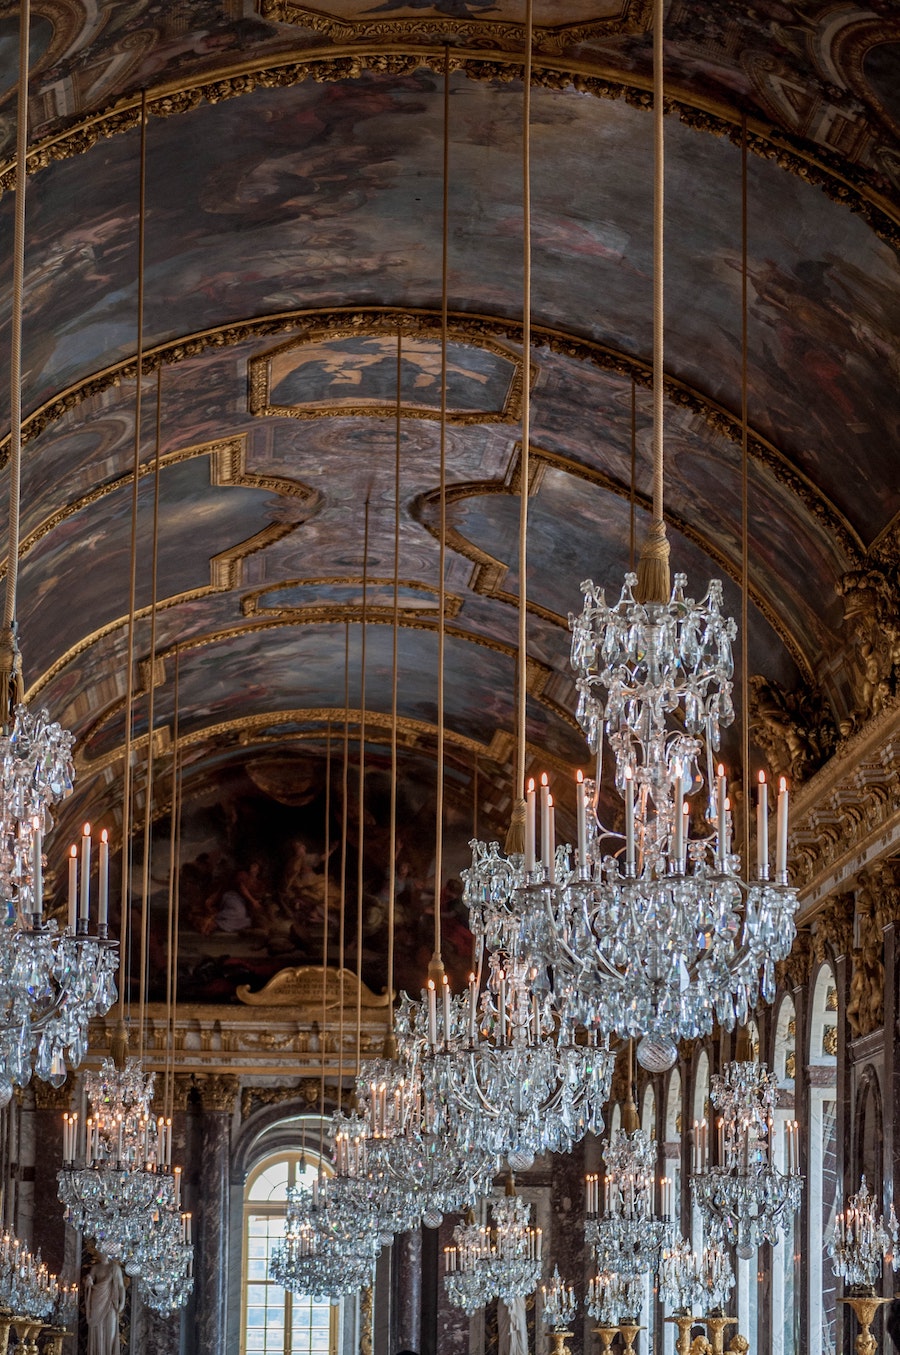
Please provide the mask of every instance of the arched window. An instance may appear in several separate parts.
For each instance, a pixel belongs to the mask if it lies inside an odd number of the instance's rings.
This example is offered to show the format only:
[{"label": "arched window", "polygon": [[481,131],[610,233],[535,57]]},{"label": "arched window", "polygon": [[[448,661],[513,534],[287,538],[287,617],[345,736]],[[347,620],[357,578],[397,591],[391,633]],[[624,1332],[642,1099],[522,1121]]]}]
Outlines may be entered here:
[{"label": "arched window", "polygon": [[273,1248],[283,1237],[288,1187],[312,1180],[318,1167],[298,1152],[282,1152],[264,1157],[249,1174],[244,1191],[243,1226],[243,1261],[241,1355],[335,1355],[338,1347],[338,1308],[327,1303],[293,1295],[271,1280],[269,1267]]},{"label": "arched window", "polygon": [[820,969],[815,982],[811,1009],[809,1055],[810,1074],[808,1215],[809,1223],[808,1245],[809,1355],[833,1355],[836,1339],[836,1282],[822,1243],[832,1234],[837,1206],[838,1186],[836,1167],[837,1129],[836,1072],[837,1068],[838,998],[835,977],[830,965],[825,964]]}]

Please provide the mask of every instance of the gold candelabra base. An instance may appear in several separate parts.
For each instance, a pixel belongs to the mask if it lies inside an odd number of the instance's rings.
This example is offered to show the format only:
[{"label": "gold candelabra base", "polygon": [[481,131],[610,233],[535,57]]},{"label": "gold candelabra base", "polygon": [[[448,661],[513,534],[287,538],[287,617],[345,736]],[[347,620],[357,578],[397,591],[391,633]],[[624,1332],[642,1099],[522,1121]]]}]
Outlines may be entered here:
[{"label": "gold candelabra base", "polygon": [[871,1331],[871,1326],[879,1307],[893,1300],[889,1298],[879,1297],[873,1293],[842,1297],[841,1301],[850,1306],[856,1315],[860,1329],[855,1340],[855,1349],[858,1355],[875,1355],[877,1348],[877,1341]]},{"label": "gold candelabra base", "polygon": [[551,1355],[573,1355],[570,1349],[566,1344],[567,1339],[573,1336],[574,1332],[563,1330],[554,1330],[550,1333],[553,1343]]},{"label": "gold candelabra base", "polygon": [[599,1335],[601,1342],[601,1355],[605,1355],[610,1349],[612,1342],[618,1331],[618,1327],[610,1326],[599,1326],[593,1329],[594,1334]]}]

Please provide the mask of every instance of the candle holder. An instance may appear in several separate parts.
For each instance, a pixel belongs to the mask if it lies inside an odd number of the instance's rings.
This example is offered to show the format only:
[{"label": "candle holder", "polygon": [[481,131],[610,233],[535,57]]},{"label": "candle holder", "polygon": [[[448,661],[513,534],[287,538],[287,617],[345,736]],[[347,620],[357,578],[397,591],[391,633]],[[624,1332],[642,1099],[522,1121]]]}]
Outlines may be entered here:
[{"label": "candle holder", "polygon": [[552,1347],[551,1355],[573,1355],[566,1343],[567,1339],[572,1337],[574,1333],[570,1331],[554,1330],[550,1333],[553,1344]]},{"label": "candle holder", "polygon": [[618,1327],[602,1325],[592,1329],[594,1334],[599,1335],[601,1342],[601,1355],[607,1355],[611,1347],[612,1342],[618,1332]]},{"label": "candle holder", "polygon": [[878,1297],[873,1292],[846,1296],[840,1300],[851,1307],[856,1316],[859,1328],[854,1344],[857,1355],[875,1355],[877,1348],[877,1341],[870,1329],[879,1307],[893,1300],[889,1297]]},{"label": "candle holder", "polygon": [[690,1355],[691,1338],[690,1334],[691,1328],[696,1319],[689,1313],[684,1313],[665,1318],[664,1321],[677,1326],[678,1334],[675,1345],[677,1355]]},{"label": "candle holder", "polygon": [[643,1327],[638,1324],[629,1322],[621,1323],[618,1329],[624,1343],[623,1355],[635,1355],[634,1341],[639,1331],[643,1330]]}]

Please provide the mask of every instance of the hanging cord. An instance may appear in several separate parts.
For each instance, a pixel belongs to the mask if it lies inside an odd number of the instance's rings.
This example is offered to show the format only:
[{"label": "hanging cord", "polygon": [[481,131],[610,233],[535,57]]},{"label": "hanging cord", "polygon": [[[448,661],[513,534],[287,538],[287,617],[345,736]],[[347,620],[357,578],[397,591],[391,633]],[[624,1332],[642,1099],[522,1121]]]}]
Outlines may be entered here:
[{"label": "hanging cord", "polygon": [[329,719],[327,726],[326,741],[326,774],[324,842],[325,862],[323,912],[322,1006],[320,1038],[321,1068],[320,1095],[321,1114],[320,1129],[320,1157],[324,1156],[323,1138],[325,1119],[325,1087],[327,1043],[327,986],[329,939],[329,907],[330,901],[329,880],[331,844],[330,836],[331,792],[332,748],[332,723]]},{"label": "hanging cord", "polygon": [[360,733],[358,787],[359,825],[357,853],[357,946],[356,1033],[356,1066],[358,1072],[361,1065],[362,963],[364,911],[365,786],[366,689],[367,637],[367,603],[370,503],[370,493],[367,493],[364,509],[364,551],[362,589],[360,664]]},{"label": "hanging cord", "polygon": [[632,377],[631,388],[631,427],[630,450],[629,535],[629,572],[634,572],[635,564],[636,515],[636,459],[637,447],[636,424],[636,397],[637,389],[635,381]]},{"label": "hanging cord", "polygon": [[145,1046],[145,1034],[149,953],[149,910],[152,842],[152,801],[154,786],[154,732],[155,716],[158,571],[159,501],[161,451],[161,388],[162,366],[157,371],[152,531],[149,665],[148,722],[143,841],[139,1021],[139,1057],[143,1061]]},{"label": "hanging cord", "polygon": [[173,1113],[174,1091],[175,1030],[179,910],[179,891],[178,887],[179,861],[178,843],[180,832],[180,758],[179,747],[180,725],[180,650],[176,642],[174,653],[173,706],[172,737],[173,741],[169,878],[167,929],[167,1048],[164,1114],[171,1118]]},{"label": "hanging cord", "polygon": [[[402,426],[402,329],[398,325],[397,342],[394,476],[394,541],[393,574],[392,655],[391,758],[390,820],[389,831],[387,994],[392,1015],[394,998],[395,908],[397,849],[398,735],[398,656],[399,608],[400,512],[400,485]],[[396,1038],[392,1026],[386,1037],[384,1058],[397,1058]]]},{"label": "hanging cord", "polygon": [[25,252],[25,215],[27,180],[30,0],[22,0],[20,11],[15,200],[13,253],[13,280],[10,379],[9,524],[6,587],[3,626],[0,635],[0,725],[5,730],[11,726],[14,706],[23,700],[23,684],[16,632],[16,601],[19,557],[22,412],[21,398],[24,272]]},{"label": "hanging cord", "polygon": [[131,812],[133,786],[132,763],[134,715],[133,711],[137,558],[138,496],[140,475],[143,348],[146,159],[147,120],[146,91],[142,91],[140,121],[138,240],[137,279],[137,334],[135,380],[134,440],[132,478],[129,598],[126,646],[125,744],[124,755],[122,838],[120,961],[123,970],[119,998],[119,1028],[116,1033],[117,1052],[123,1060],[127,1039],[125,1024],[126,996],[129,1016],[131,1011],[130,988],[129,916],[131,903]]},{"label": "hanging cord", "polygon": [[349,759],[349,725],[350,721],[349,700],[349,621],[345,625],[343,760],[342,783],[342,837],[339,904],[340,909],[339,922],[338,957],[339,983],[339,1034],[337,1108],[341,1109],[342,1095],[344,1039],[344,981],[346,926],[346,891],[348,856]]},{"label": "hanging cord", "polygon": [[653,472],[652,519],[647,538],[642,548],[637,570],[638,580],[634,595],[641,601],[666,603],[670,595],[669,549],[664,516],[664,132],[663,0],[654,0],[653,23],[654,199],[653,206]]},{"label": "hanging cord", "polygon": [[450,48],[445,45],[443,72],[443,125],[441,311],[439,478],[439,599],[438,631],[436,828],[434,883],[434,949],[428,972],[439,993],[444,975],[441,940],[441,884],[443,865],[444,769],[445,745],[444,729],[445,695],[444,672],[446,587],[445,578],[446,538],[446,445],[447,399],[449,186],[449,122]]},{"label": "hanging cord", "polygon": [[747,132],[746,117],[742,114],[741,125],[741,544],[742,548],[741,571],[741,686],[743,737],[743,831],[745,868],[749,871],[750,853],[750,764],[748,624],[749,566],[749,476],[748,421],[748,195],[747,168]]},{"label": "hanging cord", "polygon": [[527,534],[530,469],[531,285],[531,182],[530,149],[533,24],[533,0],[526,0],[525,48],[523,72],[522,144],[523,286],[523,369],[518,546],[519,595],[517,653],[517,742],[513,808],[505,845],[507,854],[524,854],[526,813],[525,790],[527,682]]}]

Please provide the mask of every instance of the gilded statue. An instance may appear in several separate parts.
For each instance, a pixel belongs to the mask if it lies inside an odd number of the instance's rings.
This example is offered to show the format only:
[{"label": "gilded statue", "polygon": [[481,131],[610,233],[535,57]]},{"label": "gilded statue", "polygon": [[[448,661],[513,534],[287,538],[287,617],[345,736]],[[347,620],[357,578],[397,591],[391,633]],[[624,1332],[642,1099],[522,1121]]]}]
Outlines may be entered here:
[{"label": "gilded statue", "polygon": [[861,873],[856,894],[858,944],[853,947],[851,954],[852,968],[847,1009],[847,1017],[853,1039],[864,1036],[881,1027],[884,1019],[884,976],[881,889],[881,875],[873,870]]},{"label": "gilded statue", "polygon": [[837,590],[844,601],[844,621],[856,650],[857,668],[854,684],[854,697],[857,704],[850,719],[842,723],[841,732],[846,734],[881,712],[897,693],[900,676],[900,613],[897,602],[897,580],[885,569],[871,565],[843,574]]},{"label": "gilded statue", "polygon": [[766,758],[771,775],[787,774],[795,786],[812,775],[829,757],[835,746],[836,732],[833,720],[822,701],[806,690],[789,693],[778,683],[761,675],[752,675],[750,679],[749,710],[751,736]]}]

